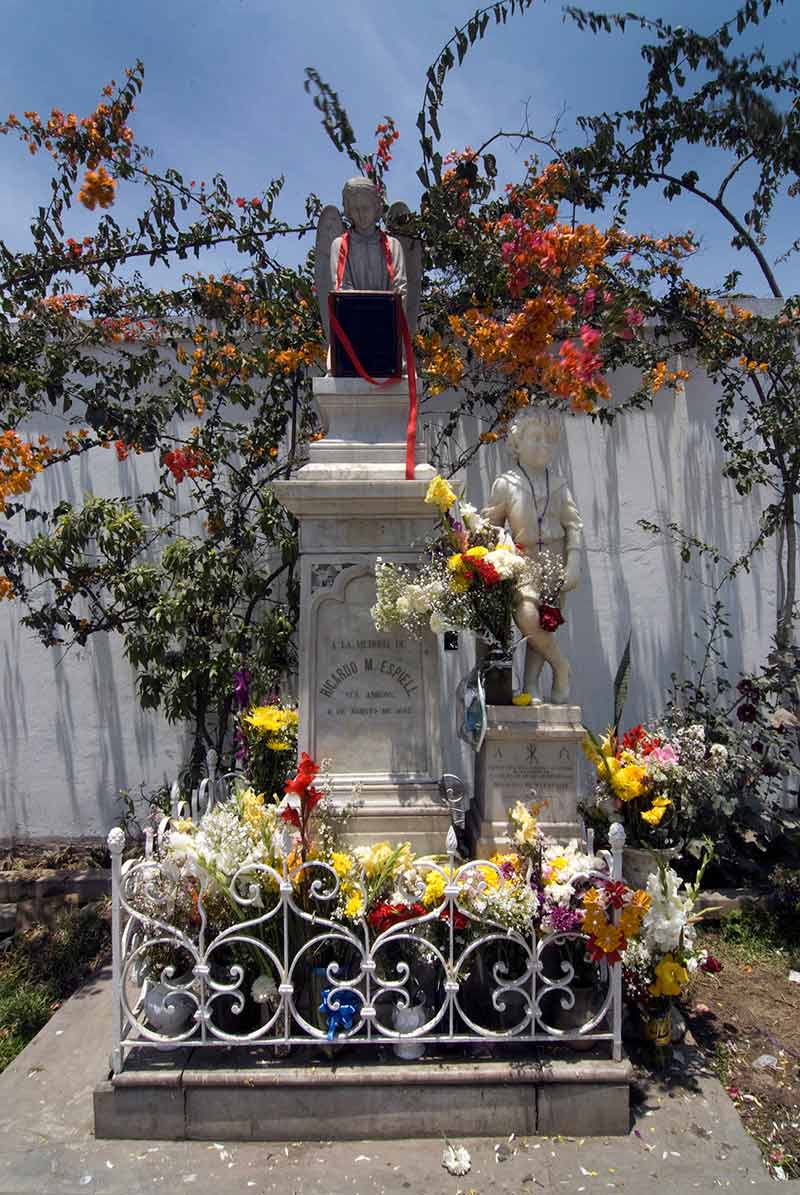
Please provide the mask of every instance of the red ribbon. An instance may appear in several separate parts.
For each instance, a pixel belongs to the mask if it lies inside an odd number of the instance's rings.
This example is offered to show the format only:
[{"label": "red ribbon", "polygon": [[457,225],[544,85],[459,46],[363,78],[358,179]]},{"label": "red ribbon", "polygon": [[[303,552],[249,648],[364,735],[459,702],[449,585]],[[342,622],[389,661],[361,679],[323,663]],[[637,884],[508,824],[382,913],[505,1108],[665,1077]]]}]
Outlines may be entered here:
[{"label": "red ribbon", "polygon": [[[401,332],[408,371],[409,401],[409,412],[406,431],[406,479],[414,480],[417,413],[417,398],[415,368],[410,332],[402,302],[399,307]],[[332,296],[329,296],[329,314],[331,327],[341,343],[359,377],[370,384],[381,388],[401,381],[402,377],[398,374],[379,382],[374,379],[365,371],[348,337],[334,314]],[[346,231],[342,236],[337,263],[336,289],[340,291],[349,254],[350,231]],[[388,237],[385,232],[379,231],[380,241],[383,251],[390,283],[395,276]]]}]

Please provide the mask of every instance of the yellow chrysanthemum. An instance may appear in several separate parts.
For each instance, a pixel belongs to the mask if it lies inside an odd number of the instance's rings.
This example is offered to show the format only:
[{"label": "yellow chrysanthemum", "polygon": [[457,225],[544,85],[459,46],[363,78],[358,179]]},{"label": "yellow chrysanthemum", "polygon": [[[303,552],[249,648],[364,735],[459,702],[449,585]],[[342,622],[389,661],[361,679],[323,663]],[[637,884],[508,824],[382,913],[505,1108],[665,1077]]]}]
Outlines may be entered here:
[{"label": "yellow chrysanthemum", "polygon": [[255,729],[264,731],[270,734],[289,731],[293,733],[297,728],[299,720],[299,711],[269,705],[252,708],[243,720]]},{"label": "yellow chrysanthemum", "polygon": [[650,809],[641,812],[641,817],[649,824],[655,826],[659,825],[667,809],[672,803],[670,799],[664,796],[655,798]]},{"label": "yellow chrysanthemum", "polygon": [[671,997],[680,995],[684,986],[688,981],[688,970],[677,962],[672,955],[665,955],[655,968],[656,978],[655,982],[649,986],[649,993],[656,997]]},{"label": "yellow chrysanthemum", "polygon": [[351,874],[355,866],[355,861],[351,856],[344,852],[333,852],[331,856],[331,864],[337,876],[341,879]]},{"label": "yellow chrysanthemum", "polygon": [[427,908],[431,908],[435,907],[441,903],[444,897],[444,889],[447,882],[445,876],[436,871],[431,870],[427,877],[425,890],[422,897],[422,903]]},{"label": "yellow chrysanthemum", "polygon": [[456,495],[445,479],[438,475],[433,478],[428,487],[424,501],[428,504],[435,505],[443,515],[452,507],[456,500]]},{"label": "yellow chrysanthemum", "polygon": [[488,550],[486,547],[478,545],[467,550],[464,555],[469,558],[480,559],[488,554]]},{"label": "yellow chrysanthemum", "polygon": [[448,558],[447,565],[448,570],[452,573],[460,573],[463,569],[463,558],[461,553],[454,553]]},{"label": "yellow chrysanthemum", "polygon": [[645,789],[646,768],[637,765],[629,764],[616,771],[613,777],[613,786],[615,794],[619,799],[626,802],[634,799],[642,795]]},{"label": "yellow chrysanthemum", "polygon": [[470,586],[469,578],[463,575],[457,574],[450,578],[449,584],[452,591],[458,594],[466,592]]},{"label": "yellow chrysanthemum", "polygon": [[594,906],[601,907],[601,892],[595,887],[590,887],[585,893],[583,897],[583,902],[586,907]]},{"label": "yellow chrysanthemum", "polygon": [[641,910],[643,915],[649,909],[652,902],[651,896],[644,890],[638,889],[633,892],[630,901],[631,905]]},{"label": "yellow chrysanthemum", "polygon": [[569,861],[565,856],[561,855],[548,861],[549,868],[557,875],[569,865]]},{"label": "yellow chrysanthemum", "polygon": [[364,901],[362,893],[357,889],[353,889],[347,898],[345,903],[344,912],[345,916],[351,919],[356,919],[362,915],[364,911]]}]

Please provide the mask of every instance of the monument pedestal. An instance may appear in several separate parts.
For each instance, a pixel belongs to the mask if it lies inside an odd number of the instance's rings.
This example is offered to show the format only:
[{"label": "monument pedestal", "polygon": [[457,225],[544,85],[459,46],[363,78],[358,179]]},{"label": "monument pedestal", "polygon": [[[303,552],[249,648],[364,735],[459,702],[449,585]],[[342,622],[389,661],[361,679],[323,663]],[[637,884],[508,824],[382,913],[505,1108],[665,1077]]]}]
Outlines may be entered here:
[{"label": "monument pedestal", "polygon": [[416,853],[442,852],[451,816],[440,791],[440,694],[437,644],[433,634],[419,642],[399,632],[377,632],[370,612],[376,600],[374,572],[376,558],[399,563],[417,563],[421,546],[432,531],[438,512],[423,501],[434,471],[418,446],[414,479],[405,479],[405,433],[409,402],[407,380],[378,389],[358,379],[326,377],[314,380],[314,393],[327,427],[327,438],[311,445],[309,461],[292,480],[274,484],[275,496],[299,519],[301,614],[299,633],[299,747],[319,762],[327,760],[337,803],[358,802],[348,836],[357,844],[385,838],[409,842]]},{"label": "monument pedestal", "polygon": [[476,764],[476,805],[471,828],[476,842],[475,857],[488,858],[495,852],[509,850],[508,814],[518,800],[528,806],[534,799],[545,804],[538,817],[542,831],[562,841],[577,836],[581,831],[577,808],[578,776],[578,752],[586,732],[581,723],[581,708],[573,705],[540,704],[525,707],[509,706],[487,706],[487,733]]}]

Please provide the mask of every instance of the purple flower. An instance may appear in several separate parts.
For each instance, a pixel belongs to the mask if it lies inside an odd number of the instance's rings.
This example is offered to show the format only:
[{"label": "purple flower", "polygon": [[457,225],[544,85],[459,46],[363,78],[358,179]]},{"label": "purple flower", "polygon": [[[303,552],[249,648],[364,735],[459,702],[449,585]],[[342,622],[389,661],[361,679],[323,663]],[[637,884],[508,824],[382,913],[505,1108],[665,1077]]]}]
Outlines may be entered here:
[{"label": "purple flower", "polygon": [[248,758],[248,749],[245,737],[241,727],[237,726],[234,731],[234,735],[235,757],[238,762],[246,762]]},{"label": "purple flower", "polygon": [[244,665],[238,669],[234,675],[234,698],[238,708],[243,710],[249,703],[249,688],[252,677],[248,669]]},{"label": "purple flower", "polygon": [[752,723],[757,718],[757,711],[755,706],[749,702],[745,702],[738,707],[736,711],[737,717],[742,723]]},{"label": "purple flower", "polygon": [[547,910],[546,919],[553,933],[570,933],[579,930],[582,924],[582,918],[580,913],[570,908],[552,904]]}]

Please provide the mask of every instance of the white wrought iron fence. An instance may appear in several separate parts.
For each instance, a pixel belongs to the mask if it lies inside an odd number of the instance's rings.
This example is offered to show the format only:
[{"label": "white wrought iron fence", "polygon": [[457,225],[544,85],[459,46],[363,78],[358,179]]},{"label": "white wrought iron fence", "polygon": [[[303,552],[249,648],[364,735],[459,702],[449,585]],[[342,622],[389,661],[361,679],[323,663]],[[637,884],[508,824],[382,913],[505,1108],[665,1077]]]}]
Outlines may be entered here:
[{"label": "white wrought iron fence", "polygon": [[[114,1031],[111,1069],[119,1073],[131,1051],[154,1047],[160,1050],[258,1045],[282,1053],[318,1040],[351,1046],[393,1045],[399,1057],[414,1058],[429,1044],[472,1045],[489,1041],[541,1046],[565,1041],[609,1044],[614,1060],[621,1058],[621,964],[588,964],[585,936],[578,931],[538,934],[532,921],[526,928],[510,929],[476,912],[475,896],[484,884],[500,891],[507,880],[500,867],[484,861],[458,862],[454,831],[449,832],[444,856],[414,861],[427,875],[438,874],[442,897],[434,907],[382,928],[379,917],[345,922],[332,916],[340,896],[340,880],[332,866],[312,860],[290,868],[288,836],[280,868],[254,863],[240,868],[224,891],[207,875],[200,875],[189,898],[177,882],[175,865],[153,852],[153,836],[149,833],[144,857],[123,864],[124,833],[111,830]],[[574,877],[594,882],[621,879],[624,829],[613,825],[610,851],[604,853],[605,870]]]}]

